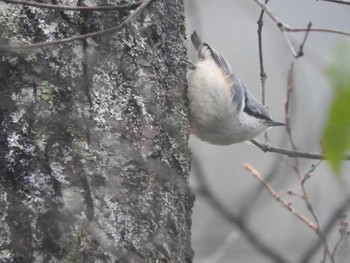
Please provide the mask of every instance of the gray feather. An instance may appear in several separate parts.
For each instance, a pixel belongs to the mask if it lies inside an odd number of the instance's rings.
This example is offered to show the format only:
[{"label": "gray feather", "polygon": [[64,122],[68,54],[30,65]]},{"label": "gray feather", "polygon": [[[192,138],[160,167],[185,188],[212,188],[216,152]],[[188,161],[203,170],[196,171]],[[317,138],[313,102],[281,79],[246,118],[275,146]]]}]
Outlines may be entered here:
[{"label": "gray feather", "polygon": [[192,42],[199,54],[199,58],[204,60],[206,59],[210,59],[214,60],[216,64],[220,67],[225,75],[231,80],[232,84],[232,98],[234,102],[237,106],[237,110],[240,111],[245,97],[246,89],[245,85],[240,81],[236,73],[232,69],[229,63],[220,53],[215,50],[208,44],[202,42],[195,30],[191,36]]},{"label": "gray feather", "polygon": [[200,38],[196,32],[197,31],[194,31],[191,36],[191,39],[194,46],[199,53],[202,48],[203,43]]},{"label": "gray feather", "polygon": [[263,104],[256,100],[250,92],[245,87],[245,105],[244,112],[245,112],[250,115],[260,119],[267,120],[271,120],[269,113],[267,109]]}]

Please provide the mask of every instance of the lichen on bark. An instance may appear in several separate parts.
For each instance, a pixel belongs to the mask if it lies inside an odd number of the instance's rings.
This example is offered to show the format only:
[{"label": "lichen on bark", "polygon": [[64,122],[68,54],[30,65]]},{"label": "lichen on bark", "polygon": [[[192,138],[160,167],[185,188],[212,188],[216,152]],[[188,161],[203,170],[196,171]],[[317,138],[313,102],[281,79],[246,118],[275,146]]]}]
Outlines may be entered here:
[{"label": "lichen on bark", "polygon": [[[191,211],[193,203],[193,197],[188,188],[189,158],[187,147],[188,131],[186,89],[186,67],[179,61],[186,56],[185,33],[180,29],[184,22],[183,1],[154,1],[137,20],[121,30],[108,35],[52,47],[0,53],[1,143],[0,212],[0,262],[7,262],[113,262],[191,262],[193,254],[190,244]],[[25,44],[30,42],[45,41],[104,29],[121,22],[130,12],[98,12],[84,13],[48,10],[16,5],[8,5],[0,2],[0,44]],[[89,1],[89,5],[106,5],[104,1]]]}]

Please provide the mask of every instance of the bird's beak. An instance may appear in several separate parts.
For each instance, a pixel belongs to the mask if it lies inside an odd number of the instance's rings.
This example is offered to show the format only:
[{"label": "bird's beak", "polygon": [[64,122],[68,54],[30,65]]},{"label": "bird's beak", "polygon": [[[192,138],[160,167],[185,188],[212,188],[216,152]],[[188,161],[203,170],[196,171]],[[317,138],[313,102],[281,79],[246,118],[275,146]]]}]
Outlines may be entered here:
[{"label": "bird's beak", "polygon": [[272,120],[268,120],[267,123],[269,126],[285,126],[285,123],[283,122],[278,121],[274,120],[270,119]]}]

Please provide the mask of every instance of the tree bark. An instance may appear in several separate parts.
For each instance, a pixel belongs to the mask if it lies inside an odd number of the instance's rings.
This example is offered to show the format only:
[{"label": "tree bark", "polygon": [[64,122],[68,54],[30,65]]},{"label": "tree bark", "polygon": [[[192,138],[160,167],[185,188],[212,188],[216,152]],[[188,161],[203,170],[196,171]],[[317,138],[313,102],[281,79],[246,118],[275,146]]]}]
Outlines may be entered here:
[{"label": "tree bark", "polygon": [[[191,212],[194,199],[187,182],[190,167],[189,154],[187,147],[188,131],[186,89],[186,68],[180,61],[186,54],[183,0],[152,2],[137,19],[122,30],[105,35],[65,44],[35,49],[4,51],[0,53],[0,117],[1,121],[0,144],[0,262],[191,262],[193,255],[190,243]],[[0,2],[0,44],[18,45],[51,40],[102,30],[119,24],[129,15],[130,11],[88,12],[58,11]],[[107,5],[106,1],[95,0],[84,4],[91,6]]]}]

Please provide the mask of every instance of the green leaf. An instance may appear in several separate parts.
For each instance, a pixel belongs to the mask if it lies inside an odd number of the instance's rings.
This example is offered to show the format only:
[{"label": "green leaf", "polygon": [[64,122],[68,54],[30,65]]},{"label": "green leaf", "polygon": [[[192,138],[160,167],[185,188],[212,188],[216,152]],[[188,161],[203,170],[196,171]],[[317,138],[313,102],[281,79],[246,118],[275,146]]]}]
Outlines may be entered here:
[{"label": "green leaf", "polygon": [[338,47],[336,52],[335,61],[328,69],[328,76],[334,90],[334,98],[330,108],[329,116],[323,131],[323,145],[329,163],[334,172],[338,175],[340,174],[342,166],[341,166],[344,154],[350,149],[350,45],[349,43],[343,44]]}]

